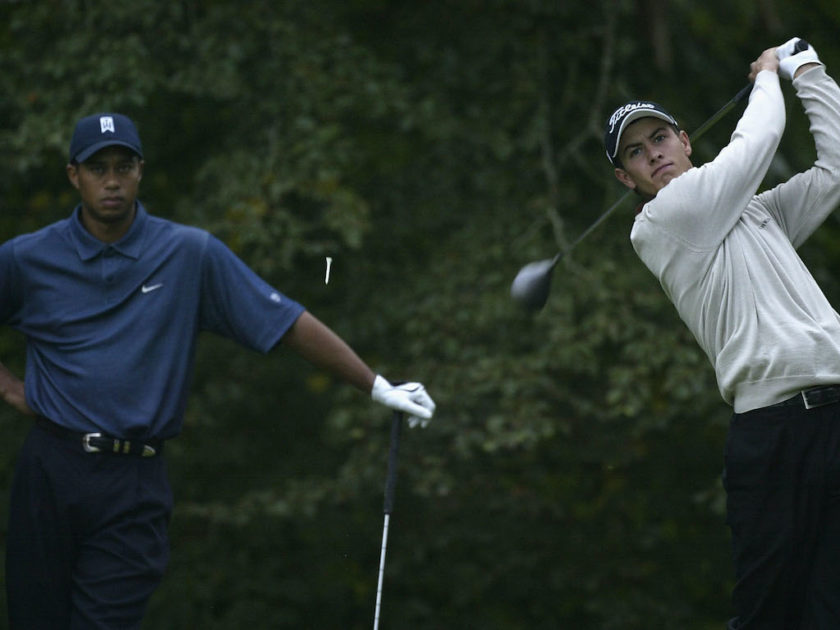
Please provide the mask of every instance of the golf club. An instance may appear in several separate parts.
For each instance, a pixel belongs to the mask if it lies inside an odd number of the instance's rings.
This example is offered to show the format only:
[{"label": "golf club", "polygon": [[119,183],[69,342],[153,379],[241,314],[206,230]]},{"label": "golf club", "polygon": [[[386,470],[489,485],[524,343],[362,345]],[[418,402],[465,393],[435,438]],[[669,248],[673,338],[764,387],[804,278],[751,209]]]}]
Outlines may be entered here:
[{"label": "golf club", "polygon": [[384,498],[384,519],[376,599],[374,621],[374,630],[378,630],[379,624],[386,553],[390,518],[393,508],[394,496],[396,483],[399,445],[403,414],[399,411],[394,411],[391,428],[386,480]]},{"label": "golf club", "polygon": [[[511,285],[511,297],[529,311],[536,311],[542,308],[548,299],[553,271],[558,262],[573,249],[608,217],[634,192],[629,189],[566,248],[558,252],[554,257],[530,263],[521,268]],[[719,110],[696,130],[691,136],[691,140],[695,141],[699,138],[732,109],[737,103],[746,98],[750,93],[754,84],[750,83],[743,88]]]}]

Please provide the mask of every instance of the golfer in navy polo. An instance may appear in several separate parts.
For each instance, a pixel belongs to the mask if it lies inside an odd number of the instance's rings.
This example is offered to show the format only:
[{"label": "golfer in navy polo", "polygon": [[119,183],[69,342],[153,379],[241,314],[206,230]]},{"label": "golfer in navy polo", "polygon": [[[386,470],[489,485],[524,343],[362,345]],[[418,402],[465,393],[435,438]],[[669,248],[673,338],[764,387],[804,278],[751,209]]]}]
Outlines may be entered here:
[{"label": "golfer in navy polo", "polygon": [[138,628],[149,598],[163,576],[169,555],[167,528],[173,503],[162,456],[166,441],[180,433],[199,331],[212,331],[265,354],[281,343],[391,408],[407,412],[411,424],[424,423],[433,415],[435,404],[418,382],[394,387],[370,369],[343,340],[293,300],[263,281],[209,232],[151,216],[136,198],[144,168],[142,143],[131,119],[113,112],[86,117],[77,123],[70,145],[67,175],[82,199],[71,216],[31,234],[22,235],[0,245],[0,321],[22,332],[27,339],[24,382],[0,365],[0,393],[5,401],[35,419],[20,454],[12,489],[6,564],[6,581],[11,628],[33,630]]}]

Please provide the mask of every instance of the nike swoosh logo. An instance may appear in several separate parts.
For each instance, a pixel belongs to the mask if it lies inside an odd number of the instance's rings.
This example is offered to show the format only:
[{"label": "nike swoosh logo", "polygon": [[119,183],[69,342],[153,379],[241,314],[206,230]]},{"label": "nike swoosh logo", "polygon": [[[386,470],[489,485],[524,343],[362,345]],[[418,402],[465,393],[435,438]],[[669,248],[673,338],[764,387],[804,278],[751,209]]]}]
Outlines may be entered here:
[{"label": "nike swoosh logo", "polygon": [[162,287],[164,283],[156,283],[158,284],[148,285],[143,285],[141,289],[142,293],[145,294],[156,290]]}]

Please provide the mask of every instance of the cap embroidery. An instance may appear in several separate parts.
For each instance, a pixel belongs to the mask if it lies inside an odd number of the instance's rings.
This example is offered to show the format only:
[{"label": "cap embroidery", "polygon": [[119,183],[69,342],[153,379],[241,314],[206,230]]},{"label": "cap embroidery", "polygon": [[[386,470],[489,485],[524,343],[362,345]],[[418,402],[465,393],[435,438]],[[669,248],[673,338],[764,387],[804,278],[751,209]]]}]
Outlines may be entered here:
[{"label": "cap embroidery", "polygon": [[617,109],[612,115],[609,121],[610,127],[609,133],[613,132],[617,123],[627,114],[638,109],[645,109],[656,110],[656,106],[654,104],[641,102],[628,104]]},{"label": "cap embroidery", "polygon": [[99,120],[100,124],[101,132],[102,133],[110,132],[115,133],[115,129],[113,117],[109,116],[102,116]]}]

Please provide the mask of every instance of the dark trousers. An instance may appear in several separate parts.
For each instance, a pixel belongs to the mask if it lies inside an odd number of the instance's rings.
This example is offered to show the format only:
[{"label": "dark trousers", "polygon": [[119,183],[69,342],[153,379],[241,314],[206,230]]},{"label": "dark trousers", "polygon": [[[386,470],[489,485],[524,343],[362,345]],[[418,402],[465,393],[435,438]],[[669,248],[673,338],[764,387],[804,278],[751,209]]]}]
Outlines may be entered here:
[{"label": "dark trousers", "polygon": [[162,456],[147,458],[85,452],[80,446],[48,432],[36,425],[30,432],[21,451],[12,488],[6,562],[6,583],[11,630],[138,629],[150,596],[162,578],[169,556],[167,528],[173,502]]},{"label": "dark trousers", "polygon": [[724,482],[727,495],[727,522],[731,529],[736,581],[732,599],[737,616],[728,625],[734,630],[837,630],[840,626],[840,403],[807,410],[802,406],[769,407],[733,416],[726,444]]}]

